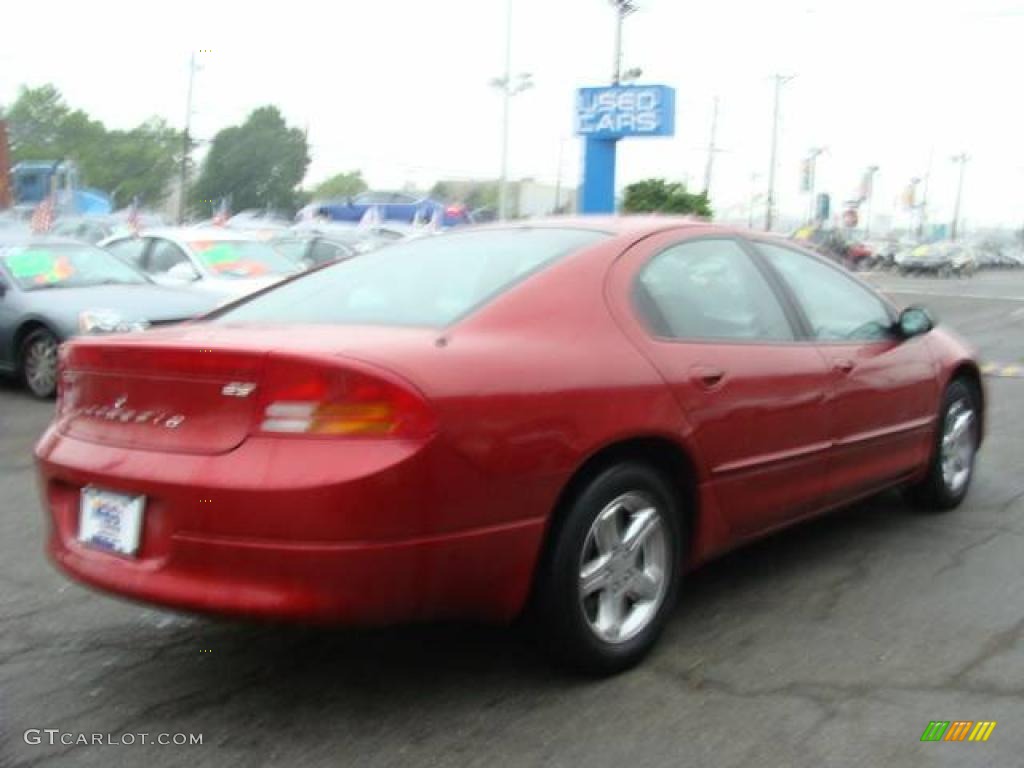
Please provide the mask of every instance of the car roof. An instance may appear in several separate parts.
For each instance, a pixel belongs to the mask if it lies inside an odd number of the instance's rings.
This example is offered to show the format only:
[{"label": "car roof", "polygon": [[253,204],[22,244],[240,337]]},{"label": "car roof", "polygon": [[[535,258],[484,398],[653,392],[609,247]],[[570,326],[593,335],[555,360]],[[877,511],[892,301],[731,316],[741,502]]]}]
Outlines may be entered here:
[{"label": "car roof", "polygon": [[48,233],[42,233],[38,234],[14,231],[8,233],[0,228],[0,248],[23,246],[70,245],[92,247],[89,243],[84,243],[80,240],[73,238],[52,235]]},{"label": "car roof", "polygon": [[543,217],[503,222],[499,221],[467,227],[460,227],[451,231],[470,229],[482,230],[508,228],[566,228],[587,229],[606,232],[610,234],[625,236],[629,235],[644,236],[667,230],[683,228],[711,227],[724,232],[741,232],[741,229],[717,224],[695,217],[649,214],[638,215],[583,215]]},{"label": "car roof", "polygon": [[186,242],[194,240],[215,241],[259,241],[247,230],[240,230],[221,227],[159,227],[142,229],[138,234],[139,238],[149,236],[180,240]]}]

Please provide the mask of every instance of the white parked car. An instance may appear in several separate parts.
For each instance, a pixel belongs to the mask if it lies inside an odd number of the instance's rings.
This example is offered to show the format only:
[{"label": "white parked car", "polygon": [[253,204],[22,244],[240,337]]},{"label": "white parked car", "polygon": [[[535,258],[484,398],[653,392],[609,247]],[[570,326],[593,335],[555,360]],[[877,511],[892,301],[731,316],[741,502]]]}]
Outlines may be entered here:
[{"label": "white parked car", "polygon": [[147,274],[157,283],[175,286],[189,286],[213,292],[228,298],[237,298],[269,286],[301,270],[300,266],[251,234],[219,227],[200,228],[181,227],[144,230],[135,236],[117,236],[101,241],[99,245]]}]

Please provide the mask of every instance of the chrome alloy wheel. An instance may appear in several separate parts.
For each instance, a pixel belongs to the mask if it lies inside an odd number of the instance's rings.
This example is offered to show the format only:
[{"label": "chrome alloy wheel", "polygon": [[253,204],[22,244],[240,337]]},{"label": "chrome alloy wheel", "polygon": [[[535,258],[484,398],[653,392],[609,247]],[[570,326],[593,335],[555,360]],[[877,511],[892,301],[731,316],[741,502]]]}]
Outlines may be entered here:
[{"label": "chrome alloy wheel", "polygon": [[973,466],[974,455],[977,445],[977,419],[969,401],[964,398],[953,403],[946,414],[943,429],[941,448],[941,463],[943,482],[951,493],[958,494],[969,481]]},{"label": "chrome alloy wheel", "polygon": [[24,363],[24,374],[27,385],[34,394],[40,397],[50,396],[55,387],[57,374],[58,354],[58,344],[55,338],[48,333],[41,333],[31,340],[25,352]]},{"label": "chrome alloy wheel", "polygon": [[598,638],[609,643],[624,643],[643,631],[655,617],[665,598],[670,581],[668,569],[672,567],[668,534],[662,511],[652,497],[640,492],[628,492],[610,502],[594,520],[585,540],[579,568],[579,600],[587,624]]}]

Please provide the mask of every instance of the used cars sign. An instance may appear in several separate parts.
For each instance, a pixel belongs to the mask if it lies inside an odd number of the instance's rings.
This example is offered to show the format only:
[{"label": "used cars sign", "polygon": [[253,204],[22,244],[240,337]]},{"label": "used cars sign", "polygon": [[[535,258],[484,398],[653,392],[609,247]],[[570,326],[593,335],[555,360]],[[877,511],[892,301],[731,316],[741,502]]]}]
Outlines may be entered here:
[{"label": "used cars sign", "polygon": [[576,126],[577,135],[600,139],[614,139],[638,136],[673,136],[675,132],[675,92],[673,88],[661,85],[621,86],[582,88],[577,91]]}]

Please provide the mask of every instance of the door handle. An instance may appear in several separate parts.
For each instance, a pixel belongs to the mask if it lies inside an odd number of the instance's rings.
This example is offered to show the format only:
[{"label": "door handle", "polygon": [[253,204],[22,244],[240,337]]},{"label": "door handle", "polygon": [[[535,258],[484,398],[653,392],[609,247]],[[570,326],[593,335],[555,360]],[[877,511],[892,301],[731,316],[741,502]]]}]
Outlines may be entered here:
[{"label": "door handle", "polygon": [[857,364],[853,360],[846,358],[838,358],[833,361],[833,366],[836,371],[844,374],[848,374],[853,371]]},{"label": "door handle", "polygon": [[696,366],[691,369],[693,376],[702,387],[709,389],[716,387],[725,379],[726,374],[724,370],[718,368],[707,366]]}]

